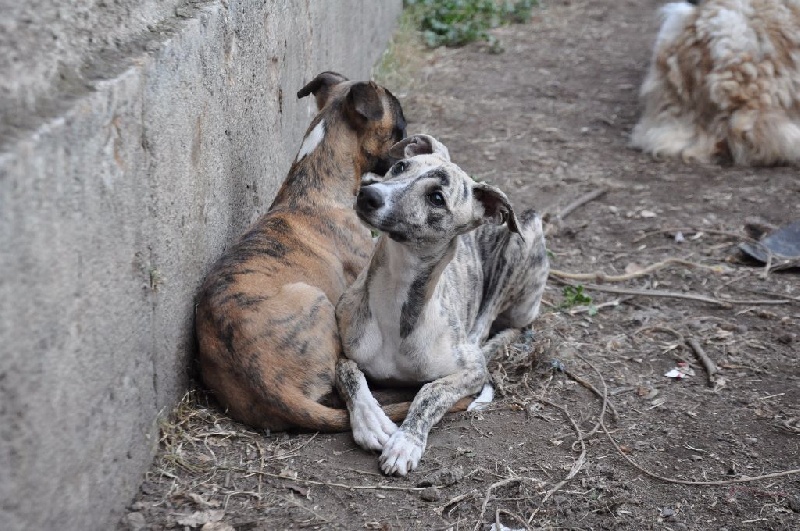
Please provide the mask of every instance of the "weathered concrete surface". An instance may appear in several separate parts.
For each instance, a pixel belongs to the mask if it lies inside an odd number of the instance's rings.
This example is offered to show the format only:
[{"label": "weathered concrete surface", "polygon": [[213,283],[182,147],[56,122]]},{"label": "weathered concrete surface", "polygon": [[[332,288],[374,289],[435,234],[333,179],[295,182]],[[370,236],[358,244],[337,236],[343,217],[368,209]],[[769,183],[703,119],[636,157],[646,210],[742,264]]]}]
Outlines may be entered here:
[{"label": "weathered concrete surface", "polygon": [[[354,78],[365,78],[382,51],[401,8],[401,0],[340,0],[336,2],[222,0],[203,4],[181,4],[174,18],[176,2],[116,2],[148,15],[116,26],[112,19],[103,21],[124,37],[144,42],[127,50],[144,50],[127,56],[94,56],[69,49],[63,57],[80,65],[78,89],[65,95],[60,105],[35,107],[42,97],[59,100],[47,77],[61,57],[36,42],[30,57],[16,49],[21,61],[43,59],[43,73],[29,71],[9,83],[7,75],[25,71],[1,63],[3,116],[32,104],[34,129],[17,123],[0,147],[0,525],[4,529],[106,529],[137,488],[157,440],[157,418],[171,407],[184,389],[191,357],[193,297],[204,273],[231,240],[267,208],[297,149],[314,108],[312,99],[296,101],[295,92],[318,71],[332,69]],[[35,26],[49,24],[47,8],[37,20],[36,1],[7,12],[12,2],[3,0],[4,27],[19,28],[18,14],[25,12]],[[66,22],[60,27],[70,40],[80,32]],[[114,72],[103,81],[89,76]],[[53,39],[51,33],[29,38]]]}]

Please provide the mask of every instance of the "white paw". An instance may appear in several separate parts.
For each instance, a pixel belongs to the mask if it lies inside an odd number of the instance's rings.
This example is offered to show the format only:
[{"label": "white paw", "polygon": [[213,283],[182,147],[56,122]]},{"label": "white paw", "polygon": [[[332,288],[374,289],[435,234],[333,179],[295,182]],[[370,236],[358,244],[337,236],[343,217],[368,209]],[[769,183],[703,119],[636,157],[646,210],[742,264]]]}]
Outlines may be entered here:
[{"label": "white paw", "polygon": [[380,466],[383,472],[388,475],[394,475],[404,476],[409,472],[416,468],[426,447],[426,440],[420,440],[414,435],[408,433],[401,428],[396,431],[385,445],[379,460]]},{"label": "white paw", "polygon": [[351,422],[354,441],[361,447],[370,450],[382,450],[385,444],[398,428],[396,424],[384,413],[377,401],[372,401],[364,403],[358,402],[351,413]]},{"label": "white paw", "polygon": [[484,385],[479,395],[471,402],[467,408],[467,411],[480,411],[486,408],[492,401],[494,397],[494,389],[491,383],[486,382]]}]

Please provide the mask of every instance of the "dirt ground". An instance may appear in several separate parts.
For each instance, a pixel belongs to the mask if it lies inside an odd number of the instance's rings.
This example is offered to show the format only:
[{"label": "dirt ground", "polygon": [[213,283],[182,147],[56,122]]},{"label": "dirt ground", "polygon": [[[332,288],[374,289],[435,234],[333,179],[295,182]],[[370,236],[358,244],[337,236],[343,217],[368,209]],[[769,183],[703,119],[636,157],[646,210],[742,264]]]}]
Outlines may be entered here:
[{"label": "dirt ground", "polygon": [[[413,132],[431,132],[447,145],[455,161],[474,176],[502,186],[518,207],[535,207],[549,216],[549,247],[554,268],[534,335],[512,346],[492,369],[499,396],[486,412],[450,414],[432,432],[420,468],[405,479],[381,476],[375,455],[357,448],[348,434],[263,434],[227,420],[201,392],[190,393],[164,428],[157,459],[118,529],[490,529],[800,529],[800,277],[797,270],[769,273],[742,258],[736,246],[747,239],[745,222],[784,224],[800,214],[800,181],[797,168],[754,169],[658,162],[627,147],[629,133],[638,115],[637,91],[644,74],[656,28],[654,13],[660,2],[650,0],[552,1],[536,11],[531,23],[497,30],[506,52],[492,55],[480,44],[421,54],[421,64],[398,90]],[[566,307],[564,272],[591,274],[570,281],[583,286],[592,303]],[[696,343],[718,366],[712,385],[691,344]],[[566,205],[593,192],[606,192],[558,218]],[[664,376],[681,362],[695,373],[682,380]],[[647,273],[643,269],[671,258],[679,259]],[[593,275],[628,275],[628,281]],[[774,476],[750,482],[745,479],[769,474]]]}]

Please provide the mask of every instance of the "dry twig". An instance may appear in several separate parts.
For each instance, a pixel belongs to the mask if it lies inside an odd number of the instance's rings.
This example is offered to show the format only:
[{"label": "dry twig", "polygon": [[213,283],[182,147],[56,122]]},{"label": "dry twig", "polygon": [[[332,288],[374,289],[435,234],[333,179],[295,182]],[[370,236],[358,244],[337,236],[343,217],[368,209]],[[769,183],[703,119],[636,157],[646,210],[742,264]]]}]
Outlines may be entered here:
[{"label": "dry twig", "polygon": [[542,218],[548,225],[545,232],[549,235],[556,229],[556,224],[563,219],[582,206],[602,196],[607,193],[608,189],[598,189],[581,196],[563,208],[560,209],[555,213],[547,211],[542,215]]},{"label": "dry twig", "polygon": [[[624,288],[591,284],[582,284],[583,288],[588,290],[612,293],[626,295],[643,296],[673,298],[690,300],[712,304],[725,308],[730,308],[732,303],[705,296],[687,293],[657,290],[644,290],[629,288]],[[577,287],[577,285],[557,277],[554,279],[563,284]],[[782,304],[786,301],[778,301]]]},{"label": "dry twig", "polygon": [[[733,305],[777,305],[792,304],[791,300],[774,300],[770,299],[752,300],[721,299],[688,293],[658,290],[626,288],[591,284],[580,284],[584,289],[603,292],[626,295],[671,298],[682,299],[703,302],[716,305],[729,310]],[[578,285],[555,276],[553,279],[562,284],[577,287]]]},{"label": "dry twig", "polygon": [[581,452],[578,458],[574,462],[567,476],[553,487],[547,491],[539,505],[532,513],[526,522],[530,524],[541,508],[546,503],[549,498],[574,478],[584,465],[586,460],[586,447],[583,434],[576,422],[565,408],[554,403],[540,396],[537,400],[552,407],[559,409],[569,421],[576,432],[581,448]]},{"label": "dry twig", "polygon": [[483,518],[492,493],[495,489],[509,484],[522,482],[525,481],[529,481],[534,483],[541,484],[541,480],[528,477],[514,477],[501,480],[494,483],[488,487],[482,505],[480,514],[473,529],[476,530],[480,528],[483,524]]},{"label": "dry twig", "polygon": [[[598,390],[595,386],[583,378],[565,368],[563,372],[569,377],[592,392],[599,398],[603,400],[603,403],[601,411],[601,416],[604,416],[607,406],[611,410],[614,420],[618,420],[618,414],[615,407],[609,402],[607,400],[603,393]],[[586,439],[590,437],[599,430],[599,423],[586,435]],[[579,356],[578,357],[586,363],[590,363]]]},{"label": "dry twig", "polygon": [[720,272],[722,267],[702,264],[679,258],[669,258],[664,260],[650,265],[640,270],[620,275],[609,275],[603,272],[583,273],[572,273],[555,269],[550,269],[549,276],[561,279],[583,281],[608,282],[622,282],[648,275],[656,271],[672,265],[682,265],[687,267],[707,269],[716,272]]},{"label": "dry twig", "polygon": [[582,206],[592,201],[601,197],[609,191],[601,188],[588,193],[581,196],[558,211],[557,216],[558,219],[563,219]]},{"label": "dry twig", "polygon": [[[601,416],[600,421],[601,427],[608,438],[617,451],[628,463],[641,472],[651,478],[670,483],[694,486],[716,486],[750,482],[787,476],[796,474],[800,474],[800,469],[793,469],[782,471],[751,477],[747,477],[725,480],[697,481],[693,480],[684,480],[662,476],[652,472],[642,467],[627,455],[625,453],[613,437]],[[607,393],[607,385],[601,373],[590,363],[600,379],[604,389],[604,393]],[[658,327],[663,330],[668,330],[675,333],[681,337],[678,333],[671,329]]]},{"label": "dry twig", "polygon": [[714,387],[717,382],[717,375],[718,369],[715,363],[706,353],[696,338],[688,338],[686,341],[702,364],[707,374],[708,382],[709,387]]},{"label": "dry twig", "polygon": [[638,243],[649,237],[656,235],[663,234],[675,233],[679,232],[684,233],[693,233],[698,234],[702,233],[714,235],[726,236],[737,240],[752,241],[757,241],[749,237],[738,233],[727,231],[711,229],[699,229],[695,228],[680,227],[676,228],[665,228],[647,232],[633,240],[632,243]]},{"label": "dry twig", "polygon": [[601,427],[619,454],[635,468],[644,474],[650,477],[664,482],[694,486],[716,486],[750,482],[787,476],[795,474],[800,474],[800,469],[793,469],[782,471],[751,477],[745,477],[727,480],[705,481],[684,480],[673,478],[665,477],[649,471],[639,465],[624,453],[603,422]]},{"label": "dry twig", "polygon": [[290,481],[294,481],[313,485],[324,486],[354,490],[389,490],[415,492],[425,490],[421,487],[410,487],[387,485],[351,485],[340,483],[326,482],[300,478],[291,477],[258,470],[236,468],[234,467],[218,467],[221,469],[225,469],[241,473],[259,475],[272,478]]}]

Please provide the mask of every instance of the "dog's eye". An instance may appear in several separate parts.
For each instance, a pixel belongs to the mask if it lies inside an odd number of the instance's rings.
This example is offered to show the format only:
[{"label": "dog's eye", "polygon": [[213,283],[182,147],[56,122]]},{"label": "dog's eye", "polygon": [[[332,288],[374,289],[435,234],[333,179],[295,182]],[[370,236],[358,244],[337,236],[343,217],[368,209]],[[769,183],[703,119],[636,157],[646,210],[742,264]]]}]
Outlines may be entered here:
[{"label": "dog's eye", "polygon": [[399,161],[393,166],[391,171],[393,175],[397,175],[406,171],[408,167],[408,163],[405,161]]},{"label": "dog's eye", "polygon": [[439,191],[436,191],[429,193],[427,197],[429,202],[436,207],[441,207],[445,206],[445,199],[443,194]]}]

